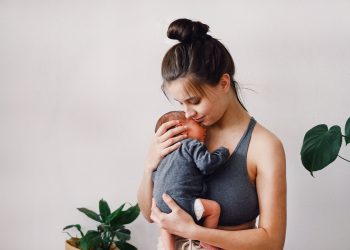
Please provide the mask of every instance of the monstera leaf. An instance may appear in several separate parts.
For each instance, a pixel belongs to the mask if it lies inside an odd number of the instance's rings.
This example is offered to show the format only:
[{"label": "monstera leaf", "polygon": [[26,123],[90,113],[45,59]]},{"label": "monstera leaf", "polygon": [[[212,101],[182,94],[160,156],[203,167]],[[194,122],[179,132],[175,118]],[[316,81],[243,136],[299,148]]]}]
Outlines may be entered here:
[{"label": "monstera leaf", "polygon": [[327,166],[337,158],[342,142],[342,137],[341,130],[339,126],[333,126],[328,130],[327,125],[321,124],[316,126],[311,129],[305,134],[301,151],[301,159],[304,166],[311,174],[313,177],[313,172],[320,170]]},{"label": "monstera leaf", "polygon": [[350,117],[349,117],[345,125],[345,140],[346,146],[349,142],[350,144]]}]

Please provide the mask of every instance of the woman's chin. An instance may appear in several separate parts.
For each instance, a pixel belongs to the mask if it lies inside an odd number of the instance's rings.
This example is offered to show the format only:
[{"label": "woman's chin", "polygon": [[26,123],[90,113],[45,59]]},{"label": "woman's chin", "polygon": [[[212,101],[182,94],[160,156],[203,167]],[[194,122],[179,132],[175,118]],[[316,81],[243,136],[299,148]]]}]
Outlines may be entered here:
[{"label": "woman's chin", "polygon": [[202,127],[203,126],[205,128],[210,126],[210,124],[207,124],[209,123],[205,120],[204,120],[200,123]]}]

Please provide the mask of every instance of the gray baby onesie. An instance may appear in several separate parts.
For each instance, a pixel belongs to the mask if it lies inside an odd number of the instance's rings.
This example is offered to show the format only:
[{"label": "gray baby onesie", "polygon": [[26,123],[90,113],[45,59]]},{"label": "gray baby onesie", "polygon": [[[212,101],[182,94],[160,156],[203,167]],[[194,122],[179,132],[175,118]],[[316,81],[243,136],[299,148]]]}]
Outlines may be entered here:
[{"label": "gray baby onesie", "polygon": [[181,208],[185,210],[197,221],[194,211],[194,202],[196,198],[203,198],[206,192],[207,187],[204,181],[205,175],[208,175],[212,173],[227,160],[229,153],[227,148],[221,147],[210,153],[204,144],[194,139],[186,139],[180,142],[182,143],[180,147],[164,157],[152,175],[152,179],[154,183],[153,194],[158,208],[163,212],[170,213],[171,211],[162,198],[162,194],[166,193],[172,197]]}]

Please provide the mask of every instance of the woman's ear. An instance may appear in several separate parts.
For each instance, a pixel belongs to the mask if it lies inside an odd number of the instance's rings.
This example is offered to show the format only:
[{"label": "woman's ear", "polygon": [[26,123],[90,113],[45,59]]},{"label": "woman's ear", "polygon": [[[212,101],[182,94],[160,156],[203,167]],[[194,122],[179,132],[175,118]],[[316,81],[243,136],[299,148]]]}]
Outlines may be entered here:
[{"label": "woman's ear", "polygon": [[224,73],[221,77],[219,83],[220,86],[222,90],[226,93],[229,91],[230,91],[231,87],[230,75],[228,73]]}]

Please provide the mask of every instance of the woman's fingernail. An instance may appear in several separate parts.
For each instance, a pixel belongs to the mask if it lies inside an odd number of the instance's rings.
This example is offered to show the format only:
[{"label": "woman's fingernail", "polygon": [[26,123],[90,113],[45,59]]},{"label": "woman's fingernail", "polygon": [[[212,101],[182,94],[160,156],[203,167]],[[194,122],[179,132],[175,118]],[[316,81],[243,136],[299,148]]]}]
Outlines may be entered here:
[{"label": "woman's fingernail", "polygon": [[164,193],[163,194],[163,198],[168,198],[169,197],[168,194]]}]

